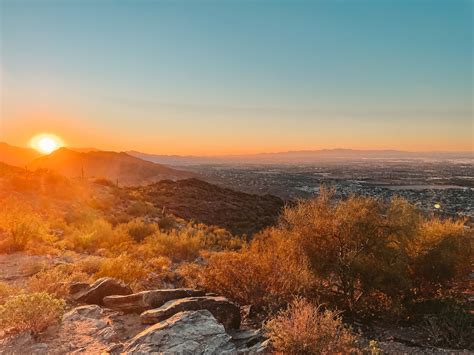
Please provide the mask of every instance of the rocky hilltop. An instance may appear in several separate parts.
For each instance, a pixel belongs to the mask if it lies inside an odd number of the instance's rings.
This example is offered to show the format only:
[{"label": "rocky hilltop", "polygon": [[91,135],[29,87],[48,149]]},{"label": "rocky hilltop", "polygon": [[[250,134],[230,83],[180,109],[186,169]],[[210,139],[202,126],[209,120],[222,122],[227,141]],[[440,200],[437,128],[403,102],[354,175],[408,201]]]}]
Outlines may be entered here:
[{"label": "rocky hilltop", "polygon": [[157,207],[184,219],[206,224],[220,226],[235,234],[245,234],[250,235],[276,223],[285,202],[279,198],[271,195],[257,195],[244,193],[225,188],[193,178],[177,181],[164,180],[147,186],[129,188],[129,191],[139,195],[143,200],[150,202]]}]

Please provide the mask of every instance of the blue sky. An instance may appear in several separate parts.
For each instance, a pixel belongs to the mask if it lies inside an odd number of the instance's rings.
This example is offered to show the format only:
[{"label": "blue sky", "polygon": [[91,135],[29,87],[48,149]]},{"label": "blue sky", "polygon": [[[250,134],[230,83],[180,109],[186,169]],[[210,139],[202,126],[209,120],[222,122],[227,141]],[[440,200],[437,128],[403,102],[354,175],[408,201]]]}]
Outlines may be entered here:
[{"label": "blue sky", "polygon": [[71,145],[92,145],[108,149],[137,149],[156,153],[208,154],[346,147],[351,148],[390,148],[412,150],[473,150],[472,104],[473,66],[472,62],[473,44],[472,1],[450,0],[397,0],[245,1],[71,0],[53,1],[1,0],[2,140],[22,145],[37,131],[55,132]]}]

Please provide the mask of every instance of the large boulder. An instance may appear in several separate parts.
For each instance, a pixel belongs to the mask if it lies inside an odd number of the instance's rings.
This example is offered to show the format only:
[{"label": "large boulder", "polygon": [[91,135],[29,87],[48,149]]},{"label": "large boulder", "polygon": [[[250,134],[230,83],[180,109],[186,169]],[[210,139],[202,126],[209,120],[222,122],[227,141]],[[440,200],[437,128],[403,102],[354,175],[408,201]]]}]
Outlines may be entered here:
[{"label": "large boulder", "polygon": [[227,334],[222,324],[217,321],[209,311],[205,310],[180,312],[165,321],[156,324],[148,328],[136,336],[128,343],[124,349],[124,353],[154,353],[177,354],[236,354],[236,349],[231,340],[231,336]]},{"label": "large boulder", "polygon": [[111,309],[128,313],[136,312],[137,314],[147,310],[159,307],[171,300],[179,299],[189,297],[204,296],[206,292],[198,290],[180,288],[182,289],[173,289],[151,290],[128,295],[114,295],[105,297],[103,301],[105,306]]},{"label": "large boulder", "polygon": [[224,297],[218,297],[205,296],[201,297],[190,297],[169,301],[159,308],[146,311],[141,314],[141,319],[144,324],[151,324],[163,321],[171,317],[177,313],[185,311],[207,310],[228,330],[233,329],[237,329],[240,327],[241,319],[239,307]]},{"label": "large boulder", "polygon": [[112,295],[127,295],[132,294],[131,288],[123,283],[113,278],[106,277],[97,280],[97,281],[88,287],[73,295],[73,297],[76,301],[81,303],[90,304],[103,305],[103,301],[104,297]]}]

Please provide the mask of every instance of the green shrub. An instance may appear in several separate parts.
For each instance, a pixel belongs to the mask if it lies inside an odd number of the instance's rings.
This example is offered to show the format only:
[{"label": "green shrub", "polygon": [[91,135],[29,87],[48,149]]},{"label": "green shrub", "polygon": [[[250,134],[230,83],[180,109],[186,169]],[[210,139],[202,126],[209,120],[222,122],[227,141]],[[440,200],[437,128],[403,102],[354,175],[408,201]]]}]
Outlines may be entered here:
[{"label": "green shrub", "polygon": [[302,299],[297,299],[289,305],[288,309],[282,311],[276,316],[269,320],[265,325],[266,332],[274,347],[278,352],[290,354],[323,354],[346,353],[354,353],[358,352],[358,337],[350,328],[345,326],[340,317],[339,313],[328,310],[322,310],[320,306],[315,306],[306,300]]},{"label": "green shrub", "polygon": [[11,330],[17,332],[30,331],[35,334],[44,330],[49,326],[59,322],[64,311],[65,303],[64,301],[46,293],[34,293],[30,294],[22,294],[11,297],[0,307],[0,326],[4,328],[14,328]]}]

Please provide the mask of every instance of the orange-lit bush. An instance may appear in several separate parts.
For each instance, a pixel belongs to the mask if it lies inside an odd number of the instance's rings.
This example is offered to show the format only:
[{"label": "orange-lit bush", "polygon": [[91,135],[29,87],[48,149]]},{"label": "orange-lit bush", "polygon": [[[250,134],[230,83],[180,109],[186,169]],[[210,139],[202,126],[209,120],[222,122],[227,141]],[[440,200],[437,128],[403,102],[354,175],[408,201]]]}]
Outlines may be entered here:
[{"label": "orange-lit bush", "polygon": [[142,260],[136,258],[126,254],[125,254],[112,258],[107,258],[102,261],[98,272],[93,276],[97,279],[103,277],[110,277],[118,279],[132,286],[137,291],[142,289],[142,284],[150,273],[154,271],[151,265]]},{"label": "orange-lit bush", "polygon": [[206,260],[206,265],[200,267],[188,265],[183,267],[180,271],[190,285],[204,288],[216,293],[225,295],[237,301],[241,304],[251,304],[260,309],[276,309],[288,302],[296,295],[309,295],[316,289],[316,281],[310,271],[308,262],[303,253],[299,253],[294,250],[285,238],[275,230],[255,241],[248,247],[243,248],[240,252],[222,252],[205,254]]},{"label": "orange-lit bush", "polygon": [[266,323],[265,328],[267,334],[272,342],[272,344],[277,351],[285,354],[324,354],[347,353],[363,353],[357,349],[359,338],[351,329],[343,324],[339,313],[328,310],[322,310],[320,306],[315,306],[306,300],[297,298],[289,305],[288,309],[282,311]]},{"label": "orange-lit bush", "polygon": [[264,232],[241,251],[211,254],[207,258],[207,265],[199,267],[189,267],[183,271],[188,282],[198,282],[204,287],[212,291],[224,294],[242,303],[251,303],[255,305],[277,304],[294,295],[304,295],[317,284],[317,292],[313,292],[312,296],[345,310],[370,315],[387,308],[398,314],[403,311],[405,304],[422,296],[429,297],[451,283],[461,280],[469,271],[471,252],[469,231],[465,228],[462,221],[439,220],[425,217],[413,206],[401,199],[393,199],[389,204],[373,198],[352,196],[342,201],[335,201],[330,191],[323,190],[317,199],[301,202],[293,207],[285,209],[278,227]]},{"label": "orange-lit bush", "polygon": [[22,294],[10,297],[0,308],[0,328],[6,329],[9,328],[15,332],[30,331],[34,334],[41,332],[49,326],[58,323],[64,311],[65,302],[46,293],[34,293],[30,294]]},{"label": "orange-lit bush", "polygon": [[0,201],[0,253],[7,253],[29,249],[33,249],[40,244],[45,243],[52,243],[52,239],[48,234],[48,228],[47,224],[42,217],[27,204],[20,200],[11,198]]}]

